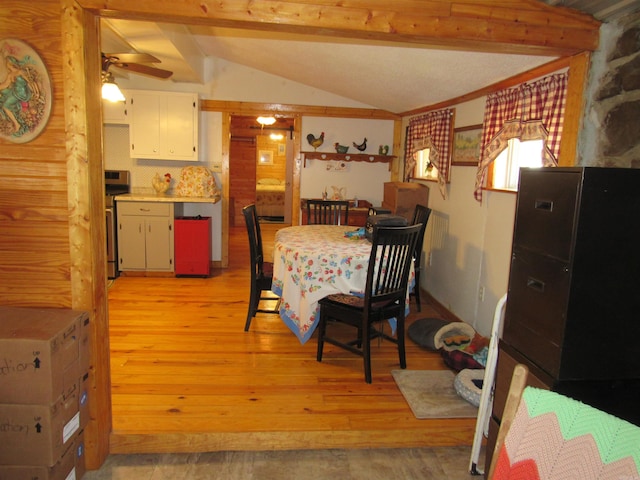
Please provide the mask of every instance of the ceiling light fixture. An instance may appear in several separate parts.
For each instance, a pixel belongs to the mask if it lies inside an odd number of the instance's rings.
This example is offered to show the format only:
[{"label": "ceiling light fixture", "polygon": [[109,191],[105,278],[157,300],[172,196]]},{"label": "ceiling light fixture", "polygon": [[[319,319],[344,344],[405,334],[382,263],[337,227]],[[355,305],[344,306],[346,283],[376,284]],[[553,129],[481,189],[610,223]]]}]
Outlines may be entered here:
[{"label": "ceiling light fixture", "polygon": [[113,75],[111,72],[102,71],[102,98],[112,102],[124,101],[126,100],[123,94],[115,82]]},{"label": "ceiling light fixture", "polygon": [[267,125],[267,126],[272,125],[276,122],[276,118],[272,116],[268,117],[261,116],[257,118],[257,122],[262,125],[262,126]]}]

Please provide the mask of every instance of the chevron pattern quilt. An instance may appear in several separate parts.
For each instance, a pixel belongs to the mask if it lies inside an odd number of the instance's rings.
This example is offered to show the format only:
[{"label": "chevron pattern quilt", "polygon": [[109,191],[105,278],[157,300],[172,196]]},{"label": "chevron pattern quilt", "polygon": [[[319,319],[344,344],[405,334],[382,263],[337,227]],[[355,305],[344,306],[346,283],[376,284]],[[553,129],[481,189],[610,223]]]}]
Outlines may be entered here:
[{"label": "chevron pattern quilt", "polygon": [[499,454],[493,479],[498,480],[640,480],[640,427],[574,400],[553,392],[527,387],[524,392],[513,423],[507,434],[504,445]]}]

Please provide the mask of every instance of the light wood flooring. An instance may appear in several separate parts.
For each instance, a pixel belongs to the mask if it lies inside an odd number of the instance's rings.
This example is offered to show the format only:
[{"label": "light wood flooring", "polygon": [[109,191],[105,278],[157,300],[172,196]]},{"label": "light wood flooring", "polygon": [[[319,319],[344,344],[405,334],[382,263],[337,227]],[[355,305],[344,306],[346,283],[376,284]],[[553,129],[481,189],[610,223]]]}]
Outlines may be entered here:
[{"label": "light wood flooring", "polygon": [[[109,290],[109,310],[113,419],[111,453],[145,453],[329,449],[338,448],[399,448],[471,445],[476,419],[416,420],[389,372],[398,367],[397,350],[389,341],[373,347],[372,355],[373,384],[365,384],[361,358],[327,344],[322,364],[316,361],[315,335],[303,346],[277,315],[257,314],[249,332],[244,332],[249,286],[248,243],[245,228],[234,227],[230,235],[230,268],[215,271],[210,278],[119,277]],[[408,369],[446,369],[439,354],[424,350],[407,340]],[[271,255],[276,225],[263,225],[266,257]],[[440,316],[425,304],[420,314],[413,305],[409,323],[417,318]]]}]

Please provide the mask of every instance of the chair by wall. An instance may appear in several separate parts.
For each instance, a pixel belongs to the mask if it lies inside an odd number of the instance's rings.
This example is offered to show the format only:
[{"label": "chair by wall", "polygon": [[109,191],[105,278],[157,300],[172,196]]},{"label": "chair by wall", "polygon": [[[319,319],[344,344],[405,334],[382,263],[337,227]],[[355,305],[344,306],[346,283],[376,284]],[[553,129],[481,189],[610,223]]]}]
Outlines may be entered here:
[{"label": "chair by wall", "polygon": [[428,221],[432,211],[431,209],[418,203],[415,207],[413,217],[411,224],[412,225],[422,224],[422,228],[417,241],[414,256],[415,285],[411,296],[415,296],[417,309],[420,313],[421,309],[420,287],[421,259],[424,241],[424,236]]},{"label": "chair by wall", "polygon": [[[255,204],[250,204],[242,209],[246,224],[249,242],[251,269],[251,285],[248,312],[244,330],[249,331],[251,321],[258,312],[265,313],[279,313],[279,300],[272,295],[266,297],[262,292],[271,291],[273,272],[273,263],[264,261],[261,232]],[[260,300],[267,300],[276,301],[276,305],[274,309],[259,309]]]},{"label": "chair by wall", "polygon": [[[406,368],[405,340],[405,305],[410,268],[415,246],[421,229],[420,225],[402,227],[376,227],[373,232],[371,253],[369,261],[364,296],[348,294],[333,294],[320,300],[320,316],[318,328],[317,361],[322,361],[324,344],[328,342],[363,357],[365,378],[366,383],[372,383],[370,343],[373,338],[384,338],[398,345],[400,368]],[[357,336],[354,340],[346,342],[327,335],[327,325],[330,321],[335,321],[355,328]],[[375,326],[381,322],[392,318],[396,318],[396,338],[391,337]]]},{"label": "chair by wall", "polygon": [[307,220],[308,224],[341,225],[348,225],[349,205],[349,201],[335,200],[319,200],[311,199],[307,201]]}]

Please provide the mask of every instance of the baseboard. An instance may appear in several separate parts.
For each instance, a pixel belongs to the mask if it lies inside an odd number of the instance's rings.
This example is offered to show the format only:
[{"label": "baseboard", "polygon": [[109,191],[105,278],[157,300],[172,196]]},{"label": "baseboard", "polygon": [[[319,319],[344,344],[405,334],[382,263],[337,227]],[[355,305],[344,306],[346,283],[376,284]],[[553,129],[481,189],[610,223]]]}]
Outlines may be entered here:
[{"label": "baseboard", "polygon": [[421,294],[428,304],[434,308],[444,319],[451,321],[463,321],[437,300],[428,292],[424,290],[421,290]]}]

